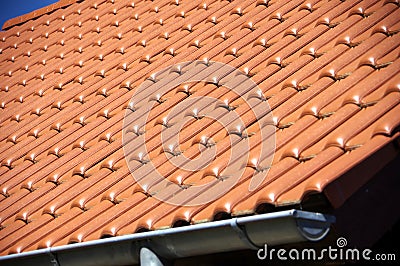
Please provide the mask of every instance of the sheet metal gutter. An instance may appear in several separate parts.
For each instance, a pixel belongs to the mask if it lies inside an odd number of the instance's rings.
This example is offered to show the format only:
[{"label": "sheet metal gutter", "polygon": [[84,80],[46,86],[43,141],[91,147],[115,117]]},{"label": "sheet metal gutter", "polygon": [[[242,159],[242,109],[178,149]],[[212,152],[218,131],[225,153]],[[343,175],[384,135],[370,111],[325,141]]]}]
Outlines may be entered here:
[{"label": "sheet metal gutter", "polygon": [[162,265],[162,259],[158,260],[158,258],[172,259],[223,252],[247,249],[257,249],[265,244],[272,245],[285,244],[306,241],[317,241],[323,238],[329,232],[330,226],[336,219],[332,216],[318,213],[295,210],[288,210],[279,212],[236,218],[181,227],[133,234],[43,249],[4,256],[0,257],[0,265],[49,265],[53,266],[78,265],[130,265],[134,264],[149,265]]}]

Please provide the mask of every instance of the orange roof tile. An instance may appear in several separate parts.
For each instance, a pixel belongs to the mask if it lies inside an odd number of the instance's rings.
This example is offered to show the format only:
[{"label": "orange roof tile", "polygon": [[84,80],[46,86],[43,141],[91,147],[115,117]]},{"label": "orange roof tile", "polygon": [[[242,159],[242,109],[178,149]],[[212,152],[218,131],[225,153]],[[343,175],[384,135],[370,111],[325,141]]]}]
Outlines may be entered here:
[{"label": "orange roof tile", "polygon": [[6,21],[2,27],[3,30],[6,30],[12,27],[23,23],[30,20],[36,19],[41,16],[45,14],[48,14],[58,9],[67,7],[73,3],[78,2],[78,0],[59,0],[59,1],[55,3],[42,8],[29,13],[22,16],[19,16],[10,20]]},{"label": "orange roof tile", "polygon": [[[400,68],[400,9],[397,1],[360,0],[356,1],[261,1],[169,1],[86,1],[61,1],[48,7],[6,22],[0,35],[0,224],[0,254],[7,254],[137,232],[174,226],[177,221],[196,223],[212,220],[217,213],[224,212],[234,215],[252,214],[261,203],[281,205],[299,203],[308,193],[322,191],[331,182],[379,149],[399,136]],[[243,175],[231,190],[214,201],[194,206],[176,206],[160,201],[151,189],[159,184],[149,183],[150,189],[142,187],[131,175],[153,176],[149,160],[166,179],[181,187],[181,196],[189,186],[223,179],[230,150],[244,141],[249,141],[251,157],[261,151],[261,132],[246,101],[255,103],[253,107],[272,119],[261,125],[276,136],[276,151],[272,162],[262,161],[240,164]],[[243,120],[246,131],[229,132],[217,121],[191,113],[194,118],[182,128],[180,135],[180,153],[173,147],[167,152],[160,139],[160,134],[178,123],[174,118],[163,120],[172,108],[197,96],[207,96],[222,100],[222,107],[201,104],[200,114],[213,114],[220,121],[232,121],[230,109],[239,113]],[[141,84],[147,84],[146,91],[155,105],[144,128],[123,128],[124,118],[136,107],[129,102]],[[243,79],[250,77],[260,89],[245,99],[229,90],[226,84],[237,82],[236,75],[207,62],[222,62],[243,71]],[[214,145],[217,156],[212,164],[198,171],[189,171],[174,165],[170,160],[183,154],[192,159],[208,150]],[[164,86],[170,86],[189,73],[195,77],[209,73],[218,79],[208,82],[192,82],[175,87],[164,95],[156,93]],[[134,157],[124,156],[123,135],[130,134],[136,146],[131,149]],[[253,192],[248,189],[253,176],[261,175],[268,169],[267,176]],[[139,147],[144,141],[134,141],[136,134],[145,136],[148,153],[142,158]],[[168,74],[151,75],[177,63],[181,66]],[[204,66],[183,63],[195,60],[203,60]],[[269,115],[261,103],[267,101],[272,111]],[[157,187],[160,195],[172,190]],[[230,137],[235,140],[231,147]]]}]

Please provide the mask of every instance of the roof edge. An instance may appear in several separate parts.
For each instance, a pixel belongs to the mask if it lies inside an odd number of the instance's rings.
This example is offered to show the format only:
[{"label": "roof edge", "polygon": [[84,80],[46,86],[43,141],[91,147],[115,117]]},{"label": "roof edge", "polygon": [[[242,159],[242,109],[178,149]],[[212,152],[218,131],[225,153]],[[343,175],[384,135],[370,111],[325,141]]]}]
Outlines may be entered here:
[{"label": "roof edge", "polygon": [[24,23],[32,19],[38,18],[39,17],[45,14],[50,13],[56,10],[70,5],[74,3],[82,1],[83,0],[60,0],[57,2],[52,4],[23,15],[7,20],[2,26],[2,31],[7,30],[17,25],[23,24]]},{"label": "roof edge", "polygon": [[284,211],[235,218],[192,225],[112,237],[96,240],[23,252],[4,256],[0,256],[0,263],[5,266],[22,265],[50,265],[131,265],[143,262],[139,255],[145,247],[149,249],[154,256],[169,260],[181,258],[239,250],[251,249],[261,251],[266,245],[275,245],[295,243],[306,241],[318,241],[325,237],[330,230],[331,224],[337,222],[333,215],[303,211],[293,209]]}]

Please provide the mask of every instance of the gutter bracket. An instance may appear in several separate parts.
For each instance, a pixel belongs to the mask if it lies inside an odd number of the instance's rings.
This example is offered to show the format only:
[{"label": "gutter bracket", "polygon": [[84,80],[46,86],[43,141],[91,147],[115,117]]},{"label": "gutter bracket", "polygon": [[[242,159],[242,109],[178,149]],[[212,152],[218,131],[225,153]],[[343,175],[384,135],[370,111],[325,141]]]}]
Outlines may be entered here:
[{"label": "gutter bracket", "polygon": [[60,266],[60,265],[57,258],[55,254],[52,253],[50,249],[49,248],[48,254],[50,257],[50,261],[51,265],[56,266]]},{"label": "gutter bracket", "polygon": [[245,243],[249,248],[253,250],[257,250],[261,248],[259,247],[250,240],[245,229],[242,229],[237,222],[237,218],[233,218],[235,219],[231,219],[230,224],[231,227],[236,233],[243,243]]}]

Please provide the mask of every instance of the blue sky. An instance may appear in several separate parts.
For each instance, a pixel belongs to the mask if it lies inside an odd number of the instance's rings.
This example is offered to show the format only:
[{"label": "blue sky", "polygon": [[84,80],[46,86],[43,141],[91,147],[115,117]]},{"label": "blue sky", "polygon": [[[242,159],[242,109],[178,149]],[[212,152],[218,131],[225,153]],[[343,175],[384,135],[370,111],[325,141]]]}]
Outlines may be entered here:
[{"label": "blue sky", "polygon": [[0,28],[3,26],[4,22],[11,18],[13,18],[30,12],[53,3],[57,2],[59,0],[0,0]]}]

